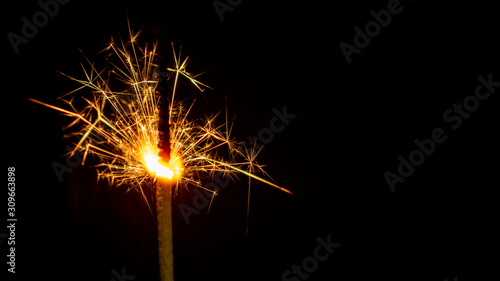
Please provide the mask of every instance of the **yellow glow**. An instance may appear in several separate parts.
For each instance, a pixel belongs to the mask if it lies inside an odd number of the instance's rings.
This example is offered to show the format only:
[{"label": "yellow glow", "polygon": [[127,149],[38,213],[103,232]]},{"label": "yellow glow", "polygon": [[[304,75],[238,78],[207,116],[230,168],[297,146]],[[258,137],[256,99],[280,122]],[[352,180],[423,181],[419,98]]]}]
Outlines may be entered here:
[{"label": "yellow glow", "polygon": [[144,163],[148,171],[158,177],[166,178],[171,179],[175,176],[180,177],[182,174],[182,169],[183,171],[181,160],[177,157],[172,157],[169,163],[165,163],[158,155],[150,150],[147,150],[144,154]]}]

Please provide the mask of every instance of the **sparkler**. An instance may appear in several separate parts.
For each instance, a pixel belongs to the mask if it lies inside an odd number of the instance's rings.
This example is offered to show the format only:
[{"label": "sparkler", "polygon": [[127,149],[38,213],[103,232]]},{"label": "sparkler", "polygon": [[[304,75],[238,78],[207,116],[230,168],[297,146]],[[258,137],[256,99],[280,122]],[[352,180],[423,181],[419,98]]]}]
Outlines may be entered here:
[{"label": "sparkler", "polygon": [[[210,87],[197,80],[198,76],[186,71],[188,57],[181,59],[181,52],[176,53],[172,43],[174,66],[166,69],[170,72],[169,80],[173,78],[172,96],[162,100],[158,90],[159,78],[155,61],[157,45],[140,47],[136,41],[140,32],[134,34],[129,26],[130,41],[110,42],[103,51],[109,54],[109,66],[99,71],[86,57],[88,66],[81,65],[86,79],[79,79],[63,74],[82,85],[58,99],[67,104],[65,108],[53,105],[33,99],[30,100],[58,111],[74,120],[63,129],[74,129],[67,136],[76,139],[71,155],[83,152],[82,166],[89,155],[93,155],[99,162],[96,166],[99,179],[108,179],[111,185],[138,190],[151,210],[143,188],[156,186],[156,201],[158,225],[160,269],[161,280],[173,280],[173,263],[171,206],[172,196],[181,188],[200,188],[212,192],[212,201],[217,192],[202,186],[202,180],[217,172],[221,172],[230,176],[238,173],[262,182],[290,194],[294,193],[258,175],[260,173],[269,177],[255,159],[258,152],[254,148],[249,151],[238,149],[239,142],[233,140],[230,133],[232,127],[227,120],[221,125],[216,124],[217,114],[204,119],[194,117],[192,112],[194,101],[189,104],[176,100],[176,91],[178,79],[183,76],[200,91]],[[90,89],[90,96],[82,95],[80,99],[76,98],[75,92],[84,89]],[[222,159],[223,149],[227,159]]]}]

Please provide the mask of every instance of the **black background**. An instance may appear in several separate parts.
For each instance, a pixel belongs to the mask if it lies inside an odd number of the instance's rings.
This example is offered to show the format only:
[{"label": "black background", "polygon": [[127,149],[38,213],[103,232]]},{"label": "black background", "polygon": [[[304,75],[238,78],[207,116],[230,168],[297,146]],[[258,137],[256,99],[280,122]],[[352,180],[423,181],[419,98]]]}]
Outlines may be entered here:
[{"label": "black background", "polygon": [[[78,86],[56,72],[59,71],[82,78],[80,49],[92,60],[111,38],[127,34],[127,13],[134,31],[142,28],[141,43],[159,41],[161,55],[170,56],[170,40],[190,57],[191,72],[208,71],[199,79],[215,88],[202,94],[198,115],[216,112],[227,104],[230,116],[235,116],[234,135],[243,140],[269,125],[273,107],[298,116],[269,142],[258,158],[276,182],[295,193],[294,197],[262,184],[252,186],[249,233],[245,235],[247,191],[246,179],[232,183],[216,198],[208,215],[204,211],[186,224],[178,209],[174,207],[175,280],[281,280],[283,272],[312,254],[320,237],[342,244],[307,280],[453,280],[480,280],[494,274],[494,227],[498,222],[493,190],[498,188],[498,92],[491,95],[455,132],[442,119],[443,112],[473,93],[480,75],[499,81],[498,10],[491,4],[453,2],[438,5],[435,1],[402,1],[403,10],[348,64],[338,45],[343,41],[353,45],[354,26],[362,28],[371,20],[370,10],[386,9],[388,1],[340,1],[328,2],[280,1],[244,1],[220,20],[211,1],[70,1],[15,54],[6,36],[8,32],[20,33],[23,15],[29,18],[40,9],[35,1],[20,1],[3,5],[3,130],[5,167],[16,166],[16,192],[16,275],[11,280],[112,280],[112,269],[121,272],[122,267],[137,280],[158,280],[155,219],[139,194],[109,187],[105,182],[96,182],[94,170],[79,166],[59,181],[50,163],[64,161],[66,141],[62,129],[70,120],[54,111],[26,100],[30,97],[57,105],[56,98]],[[415,148],[414,139],[430,138],[432,129],[442,127],[449,138],[403,183],[398,183],[393,194],[382,175],[388,170],[396,172],[399,154],[406,157]],[[174,199],[174,206],[192,203],[192,193],[184,192]],[[7,239],[1,239],[2,262],[7,254]],[[179,94],[192,95],[196,89],[187,87]]]}]

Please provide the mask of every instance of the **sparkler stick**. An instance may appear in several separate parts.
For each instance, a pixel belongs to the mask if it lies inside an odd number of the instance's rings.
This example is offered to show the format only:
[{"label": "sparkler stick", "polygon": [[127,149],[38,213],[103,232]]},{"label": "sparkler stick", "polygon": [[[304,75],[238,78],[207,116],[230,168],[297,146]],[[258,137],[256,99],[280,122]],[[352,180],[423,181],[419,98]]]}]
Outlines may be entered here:
[{"label": "sparkler stick", "polygon": [[[159,79],[154,61],[156,54],[156,45],[140,48],[136,42],[139,33],[134,34],[129,27],[130,42],[112,42],[103,50],[110,53],[109,60],[109,71],[99,70],[87,59],[88,67],[82,66],[86,77],[82,80],[62,74],[83,85],[60,98],[67,105],[67,109],[52,105],[34,99],[29,100],[58,111],[62,114],[73,119],[64,129],[76,129],[66,136],[77,139],[72,153],[83,152],[82,166],[89,154],[99,161],[96,166],[99,179],[107,179],[113,187],[127,186],[129,190],[135,189],[141,194],[151,210],[143,188],[156,186],[156,197],[160,274],[163,281],[173,281],[172,204],[174,189],[193,187],[211,191],[213,197],[217,195],[215,190],[209,190],[202,186],[202,179],[217,172],[231,175],[239,173],[290,194],[294,193],[257,175],[257,172],[267,175],[255,159],[258,153],[254,149],[242,151],[238,149],[239,143],[231,138],[228,123],[216,125],[217,114],[204,120],[192,117],[191,112],[194,102],[190,105],[174,100],[177,78],[182,77],[186,78],[201,91],[209,87],[195,78],[199,77],[186,71],[187,57],[183,60],[174,52],[174,66],[166,69],[174,74],[174,87],[169,101],[160,99],[160,94],[157,88]],[[86,97],[66,99],[66,96],[82,89],[91,89],[91,97]],[[221,158],[222,148],[226,148],[227,159]],[[116,85],[122,86],[119,90],[112,90]]]},{"label": "sparkler stick", "polygon": [[172,217],[172,195],[174,186],[173,181],[166,179],[158,179],[156,185],[156,204],[158,231],[158,241],[159,263],[160,279],[163,281],[174,281],[173,251],[173,240]]}]

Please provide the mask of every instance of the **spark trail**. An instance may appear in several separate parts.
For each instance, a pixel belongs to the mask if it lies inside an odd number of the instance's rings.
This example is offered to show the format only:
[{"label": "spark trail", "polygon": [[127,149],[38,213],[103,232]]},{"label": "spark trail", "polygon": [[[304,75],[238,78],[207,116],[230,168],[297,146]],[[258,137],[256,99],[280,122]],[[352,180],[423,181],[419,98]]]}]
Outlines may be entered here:
[{"label": "spark trail", "polygon": [[[256,162],[254,155],[238,149],[239,142],[230,137],[231,126],[226,119],[224,124],[216,124],[218,114],[202,119],[192,112],[195,101],[188,103],[175,100],[178,79],[185,78],[200,91],[210,87],[196,79],[200,76],[187,72],[188,58],[181,58],[181,52],[176,53],[172,43],[173,55],[173,66],[166,69],[170,72],[169,79],[173,79],[173,89],[168,101],[168,115],[171,151],[168,163],[160,161],[158,144],[159,136],[160,111],[159,107],[160,95],[157,89],[159,81],[158,66],[155,62],[157,45],[140,47],[136,41],[140,32],[134,34],[129,26],[129,41],[125,42],[121,39],[117,42],[111,41],[103,51],[108,55],[108,66],[100,70],[85,56],[86,65],[82,64],[85,79],[78,79],[65,74],[68,78],[81,84],[78,88],[58,98],[67,105],[63,107],[56,106],[34,99],[30,100],[58,111],[63,115],[73,119],[64,129],[69,131],[68,137],[74,140],[74,147],[71,154],[83,153],[83,165],[90,154],[98,159],[96,167],[99,179],[107,179],[114,186],[138,190],[145,198],[143,187],[153,186],[158,178],[167,178],[175,181],[175,189],[192,187],[208,190],[202,186],[202,181],[217,172],[222,172],[230,175],[239,174],[249,177],[291,194],[292,192],[258,175],[258,173],[266,175],[262,166]],[[78,97],[75,93],[84,89],[90,90]],[[215,196],[215,190],[209,190]]]}]

